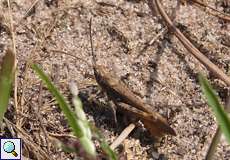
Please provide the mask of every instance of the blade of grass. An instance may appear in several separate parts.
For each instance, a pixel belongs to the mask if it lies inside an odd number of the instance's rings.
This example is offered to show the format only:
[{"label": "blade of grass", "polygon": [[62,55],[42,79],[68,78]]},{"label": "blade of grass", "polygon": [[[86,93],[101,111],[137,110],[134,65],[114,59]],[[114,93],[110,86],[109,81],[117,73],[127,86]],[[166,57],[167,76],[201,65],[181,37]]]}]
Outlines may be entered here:
[{"label": "blade of grass", "polygon": [[205,160],[212,160],[214,155],[216,151],[216,149],[220,140],[222,133],[219,127],[218,127],[212,141],[210,145],[207,153],[205,157]]},{"label": "blade of grass", "polygon": [[117,160],[117,155],[115,153],[107,143],[108,142],[106,142],[104,137],[98,129],[99,128],[94,127],[96,126],[91,125],[91,129],[94,131],[95,135],[95,136],[98,140],[100,143],[100,145],[103,151],[108,157],[110,160]]},{"label": "blade of grass", "polygon": [[79,138],[80,138],[84,135],[83,134],[80,128],[81,128],[76,121],[75,115],[68,104],[63,96],[58,90],[52,83],[50,79],[48,77],[38,65],[34,64],[33,63],[32,67],[34,70],[39,76],[46,85],[48,89],[56,99],[59,104],[59,105],[68,121],[68,123],[73,130],[74,134]]},{"label": "blade of grass", "polygon": [[15,67],[15,56],[13,52],[9,49],[6,52],[5,56],[3,57],[1,66],[0,67],[0,124],[2,123],[3,117],[7,109],[8,104],[10,96],[11,86],[12,88],[12,83],[14,79]]},{"label": "blade of grass", "polygon": [[206,98],[209,106],[211,107],[218,122],[222,131],[226,138],[229,143],[230,143],[230,120],[226,112],[225,112],[223,107],[220,103],[218,99],[218,97],[216,93],[212,87],[209,83],[207,79],[202,75],[200,73],[199,77],[199,81],[201,85],[202,91]]},{"label": "blade of grass", "polygon": [[[32,67],[43,81],[46,85],[48,89],[56,99],[59,104],[59,105],[68,121],[68,123],[72,129],[74,133],[75,136],[79,138],[81,145],[89,156],[91,156],[91,159],[94,159],[96,156],[96,150],[94,145],[90,137],[85,133],[92,133],[88,130],[90,129],[88,125],[87,126],[88,120],[87,122],[86,117],[82,119],[81,120],[82,116],[80,117],[77,116],[73,113],[75,112],[71,110],[69,105],[66,101],[64,97],[55,86],[54,86],[49,78],[38,65],[34,64],[33,63]],[[82,104],[80,99],[77,97],[76,101],[78,102],[75,104]],[[77,105],[78,109],[82,109],[82,106],[78,106]],[[85,111],[81,110],[81,114],[84,114],[84,112]]]},{"label": "blade of grass", "polygon": [[[220,140],[222,133],[219,126],[218,127],[214,135],[210,145],[206,154],[205,159],[206,160],[212,160],[214,155],[216,151],[216,149]],[[224,108],[227,113],[229,113],[230,111],[230,95],[229,95],[225,104],[225,108]]]},{"label": "blade of grass", "polygon": [[101,142],[101,147],[103,150],[108,156],[110,160],[117,160],[116,154],[114,152],[105,141],[104,138]]}]

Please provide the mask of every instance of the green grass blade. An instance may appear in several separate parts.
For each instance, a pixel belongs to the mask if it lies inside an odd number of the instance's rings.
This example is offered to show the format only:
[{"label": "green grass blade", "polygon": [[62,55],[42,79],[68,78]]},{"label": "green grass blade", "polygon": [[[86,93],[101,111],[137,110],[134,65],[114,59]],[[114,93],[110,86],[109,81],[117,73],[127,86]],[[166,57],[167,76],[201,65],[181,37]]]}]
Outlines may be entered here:
[{"label": "green grass blade", "polygon": [[211,86],[206,78],[200,74],[199,77],[199,81],[201,85],[202,91],[206,98],[209,106],[211,107],[218,122],[222,131],[224,134],[228,142],[230,143],[230,120],[226,112],[225,112],[223,107],[220,103],[218,99],[218,97],[216,93]]},{"label": "green grass blade", "polygon": [[114,152],[105,141],[106,140],[102,140],[101,143],[101,147],[103,150],[108,156],[110,160],[117,160],[117,157],[115,153]]},{"label": "green grass blade", "polygon": [[0,124],[2,123],[3,117],[7,109],[8,104],[10,96],[10,92],[12,87],[13,79],[14,81],[15,65],[15,56],[13,52],[9,49],[6,52],[5,56],[3,57],[2,62],[0,68]]},{"label": "green grass blade", "polygon": [[98,140],[99,140],[100,144],[101,147],[104,152],[105,154],[106,152],[106,154],[110,160],[116,160],[118,159],[116,154],[115,153],[110,147],[105,140],[105,139],[101,133],[95,126],[91,125],[91,129],[93,130],[96,135],[95,135]]},{"label": "green grass blade", "polygon": [[43,81],[46,85],[48,89],[56,99],[59,104],[59,105],[68,121],[68,123],[73,130],[74,134],[79,138],[80,138],[84,135],[83,134],[76,120],[75,114],[73,112],[70,108],[70,107],[63,96],[58,90],[52,83],[50,79],[48,77],[43,71],[41,68],[40,68],[35,64],[33,64],[32,67]]}]

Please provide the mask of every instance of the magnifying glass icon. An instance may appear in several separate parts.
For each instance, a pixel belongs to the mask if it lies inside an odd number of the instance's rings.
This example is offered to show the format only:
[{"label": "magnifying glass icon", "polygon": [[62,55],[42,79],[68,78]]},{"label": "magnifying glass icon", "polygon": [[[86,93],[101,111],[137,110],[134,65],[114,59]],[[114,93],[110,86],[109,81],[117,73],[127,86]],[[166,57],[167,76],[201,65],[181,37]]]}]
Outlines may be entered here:
[{"label": "magnifying glass icon", "polygon": [[3,144],[3,148],[5,152],[10,153],[15,157],[19,156],[18,155],[15,150],[15,146],[13,142],[9,141],[8,141]]}]

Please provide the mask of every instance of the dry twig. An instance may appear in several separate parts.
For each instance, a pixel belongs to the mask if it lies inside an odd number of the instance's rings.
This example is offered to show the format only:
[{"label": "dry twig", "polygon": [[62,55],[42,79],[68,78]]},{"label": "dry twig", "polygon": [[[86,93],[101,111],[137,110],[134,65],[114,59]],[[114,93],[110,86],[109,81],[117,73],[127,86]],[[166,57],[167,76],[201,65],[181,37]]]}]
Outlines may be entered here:
[{"label": "dry twig", "polygon": [[205,3],[200,0],[192,0],[192,2],[198,6],[204,7],[205,10],[210,14],[217,17],[227,21],[230,21],[230,15],[224,13],[219,11],[216,9],[205,4]]},{"label": "dry twig", "polygon": [[130,123],[132,124],[129,124],[129,126],[127,126],[117,138],[110,146],[112,150],[113,149],[114,150],[116,148],[124,141],[133,130],[135,128],[135,124],[134,123]]},{"label": "dry twig", "polygon": [[[207,67],[207,69],[211,71],[212,73],[223,81],[228,85],[226,86],[230,86],[230,78],[220,69],[214,64],[205,56],[187,39],[173,23],[168,16],[163,8],[163,7],[159,0],[155,0],[155,3],[160,14],[166,23],[170,31],[172,31],[184,46],[192,55],[200,61],[203,65]],[[152,11],[154,9],[150,6],[149,6]]]}]

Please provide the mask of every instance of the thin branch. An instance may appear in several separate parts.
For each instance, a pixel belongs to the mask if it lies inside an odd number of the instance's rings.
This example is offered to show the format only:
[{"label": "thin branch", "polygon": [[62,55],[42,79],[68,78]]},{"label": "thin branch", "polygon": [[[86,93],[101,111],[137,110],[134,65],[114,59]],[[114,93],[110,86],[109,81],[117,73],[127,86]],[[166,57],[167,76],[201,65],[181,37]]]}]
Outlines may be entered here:
[{"label": "thin branch", "polygon": [[210,10],[211,11],[206,10],[208,13],[212,15],[227,21],[230,21],[230,15],[224,13],[219,11],[216,9],[212,7],[207,5],[203,2],[199,0],[192,0],[192,2],[198,6],[204,7],[205,10],[206,8]]},{"label": "thin branch", "polygon": [[[209,70],[216,76],[226,83],[228,87],[229,85],[230,87],[230,77],[228,76],[220,69],[205,56],[184,36],[177,27],[174,26],[172,21],[170,20],[169,16],[168,16],[163,8],[163,7],[159,1],[160,0],[155,0],[156,5],[159,12],[162,17],[166,23],[169,29],[169,30],[173,31],[173,32],[180,41],[188,51],[204,65]],[[151,10],[154,9],[149,6]]]}]

